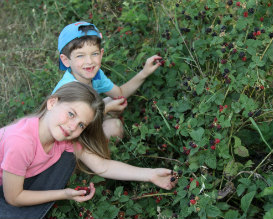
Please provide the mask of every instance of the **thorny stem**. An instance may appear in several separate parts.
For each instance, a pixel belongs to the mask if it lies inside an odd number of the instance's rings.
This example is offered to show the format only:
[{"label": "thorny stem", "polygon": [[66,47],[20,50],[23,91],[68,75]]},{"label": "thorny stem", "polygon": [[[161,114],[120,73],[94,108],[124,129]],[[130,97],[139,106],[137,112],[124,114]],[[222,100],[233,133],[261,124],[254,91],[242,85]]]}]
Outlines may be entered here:
[{"label": "thorny stem", "polygon": [[265,50],[260,58],[260,60],[262,60],[266,52],[271,44],[272,44],[273,38],[272,38],[270,42],[267,46]]},{"label": "thorny stem", "polygon": [[264,158],[254,170],[248,178],[248,179],[252,177],[252,176],[260,167],[264,162],[265,161],[266,161],[269,156],[273,153],[273,150],[271,150],[269,154]]}]

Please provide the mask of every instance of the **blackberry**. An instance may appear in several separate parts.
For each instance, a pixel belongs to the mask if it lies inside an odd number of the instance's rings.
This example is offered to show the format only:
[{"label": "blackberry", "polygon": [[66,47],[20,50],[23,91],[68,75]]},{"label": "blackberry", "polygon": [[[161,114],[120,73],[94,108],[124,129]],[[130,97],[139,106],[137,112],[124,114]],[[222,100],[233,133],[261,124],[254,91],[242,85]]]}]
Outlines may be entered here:
[{"label": "blackberry", "polygon": [[226,51],[225,47],[224,49],[223,47],[221,50],[222,53],[225,53]]},{"label": "blackberry", "polygon": [[223,25],[221,28],[221,32],[224,32],[226,30],[226,26]]},{"label": "blackberry", "polygon": [[268,37],[273,38],[273,32],[268,35],[270,36]]},{"label": "blackberry", "polygon": [[206,33],[208,33],[212,32],[212,29],[211,28],[207,28],[206,31]]},{"label": "blackberry", "polygon": [[178,176],[181,177],[183,173],[182,170],[178,170]]},{"label": "blackberry", "polygon": [[171,177],[170,181],[173,182],[177,179],[175,177]]},{"label": "blackberry", "polygon": [[189,91],[191,91],[191,87],[190,86],[186,89]]},{"label": "blackberry", "polygon": [[192,19],[191,16],[187,15],[185,17],[186,20],[191,20]]},{"label": "blackberry", "polygon": [[240,58],[242,58],[246,55],[245,54],[244,52],[240,52],[239,55]]},{"label": "blackberry", "polygon": [[249,112],[248,115],[250,117],[254,116],[253,115],[253,112]]},{"label": "blackberry", "polygon": [[232,49],[234,47],[233,43],[229,43],[228,46],[229,49]]},{"label": "blackberry", "polygon": [[260,30],[258,27],[255,27],[254,30],[254,32],[256,32]]},{"label": "blackberry", "polygon": [[230,0],[226,3],[230,6],[234,3],[232,2],[234,1]]},{"label": "blackberry", "polygon": [[217,36],[217,34],[218,33],[214,32],[212,34],[213,37]]},{"label": "blackberry", "polygon": [[265,33],[265,29],[261,29],[261,33]]},{"label": "blackberry", "polygon": [[186,82],[183,82],[184,87],[185,86],[188,86],[188,82],[184,81]]},{"label": "blackberry", "polygon": [[262,111],[260,109],[254,112],[254,116],[256,117],[261,115]]},{"label": "blackberry", "polygon": [[255,32],[250,32],[249,34],[248,32],[247,39],[254,39],[255,38],[253,34]]},{"label": "blackberry", "polygon": [[177,2],[176,7],[179,7],[179,4]]},{"label": "blackberry", "polygon": [[181,14],[185,14],[185,10],[184,9],[181,13]]},{"label": "blackberry", "polygon": [[226,73],[226,74],[230,72],[230,70],[228,69],[224,69],[224,73]]},{"label": "blackberry", "polygon": [[192,94],[194,97],[197,96],[197,92],[195,90]]},{"label": "blackberry", "polygon": [[251,15],[252,14],[254,13],[254,8],[249,8],[248,11]]}]

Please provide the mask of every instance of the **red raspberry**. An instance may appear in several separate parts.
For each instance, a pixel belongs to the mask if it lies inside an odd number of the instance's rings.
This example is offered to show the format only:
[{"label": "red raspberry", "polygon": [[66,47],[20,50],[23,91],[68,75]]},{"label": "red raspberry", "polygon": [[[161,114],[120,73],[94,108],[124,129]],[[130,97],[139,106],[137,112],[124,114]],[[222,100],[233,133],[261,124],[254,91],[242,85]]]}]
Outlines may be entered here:
[{"label": "red raspberry", "polygon": [[260,21],[263,22],[264,20],[263,16],[262,18],[261,16]]},{"label": "red raspberry", "polygon": [[124,193],[123,194],[127,196],[128,195],[128,191],[124,191]]},{"label": "red raspberry", "polygon": [[196,181],[196,187],[199,187],[199,183],[200,182]]},{"label": "red raspberry", "polygon": [[244,56],[243,58],[242,56],[242,61],[244,61],[245,62],[247,58]]},{"label": "red raspberry", "polygon": [[266,4],[268,5],[269,8],[271,5],[271,3]]},{"label": "red raspberry", "polygon": [[262,86],[261,84],[260,89],[263,90],[264,88],[263,84]]},{"label": "red raspberry", "polygon": [[217,149],[216,148],[215,144],[214,146],[213,144],[210,148],[213,150]]},{"label": "red raspberry", "polygon": [[220,143],[220,139],[216,138],[215,140],[215,144],[216,144]]},{"label": "red raspberry", "polygon": [[172,193],[175,195],[177,195],[177,191],[176,190]]},{"label": "red raspberry", "polygon": [[248,12],[247,11],[243,13],[244,18],[245,17],[248,17]]},{"label": "red raspberry", "polygon": [[190,200],[190,203],[193,205],[197,204],[196,203],[196,201],[197,200],[194,199]]},{"label": "red raspberry", "polygon": [[256,31],[257,35],[261,35],[261,31],[257,31],[257,33]]},{"label": "red raspberry", "polygon": [[194,179],[195,178],[190,178],[190,182],[192,182]]},{"label": "red raspberry", "polygon": [[240,2],[236,2],[236,6],[240,7],[238,6],[240,6]]}]

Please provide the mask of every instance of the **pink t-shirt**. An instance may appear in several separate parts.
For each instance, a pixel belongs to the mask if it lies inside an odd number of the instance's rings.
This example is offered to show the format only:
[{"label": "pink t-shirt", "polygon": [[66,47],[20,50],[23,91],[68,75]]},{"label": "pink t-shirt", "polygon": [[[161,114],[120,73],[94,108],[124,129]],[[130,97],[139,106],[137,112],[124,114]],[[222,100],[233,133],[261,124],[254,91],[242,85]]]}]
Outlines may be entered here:
[{"label": "pink t-shirt", "polygon": [[73,147],[71,142],[65,141],[59,142],[55,142],[51,150],[47,154],[44,150],[41,144],[39,137],[39,118],[35,117],[31,117],[29,118],[24,118],[20,120],[16,123],[2,128],[0,130],[0,165],[1,163],[0,172],[0,185],[2,185],[2,178],[3,170],[17,175],[24,176],[27,178],[34,176],[42,172],[51,166],[58,161],[61,155],[64,151],[73,152]]}]

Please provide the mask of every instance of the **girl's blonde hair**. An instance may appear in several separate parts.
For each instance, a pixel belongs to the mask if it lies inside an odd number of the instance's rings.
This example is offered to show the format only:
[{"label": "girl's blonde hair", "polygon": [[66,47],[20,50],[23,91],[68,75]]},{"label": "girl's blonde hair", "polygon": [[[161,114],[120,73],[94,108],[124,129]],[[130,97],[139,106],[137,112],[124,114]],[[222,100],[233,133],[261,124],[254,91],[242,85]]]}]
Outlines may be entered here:
[{"label": "girl's blonde hair", "polygon": [[[108,140],[105,135],[102,126],[105,106],[103,101],[94,89],[88,85],[83,83],[74,81],[66,84],[61,87],[53,94],[46,98],[39,110],[35,114],[36,116],[43,117],[47,111],[47,100],[53,97],[57,97],[59,102],[73,102],[78,101],[83,102],[89,105],[94,111],[94,116],[93,120],[84,130],[79,137],[73,140],[75,146],[74,148],[77,156],[76,142],[79,142],[85,151],[96,154],[101,157],[106,159],[110,159],[110,151],[108,147]],[[76,157],[77,165],[79,169],[85,172],[90,173],[85,165]]]}]

